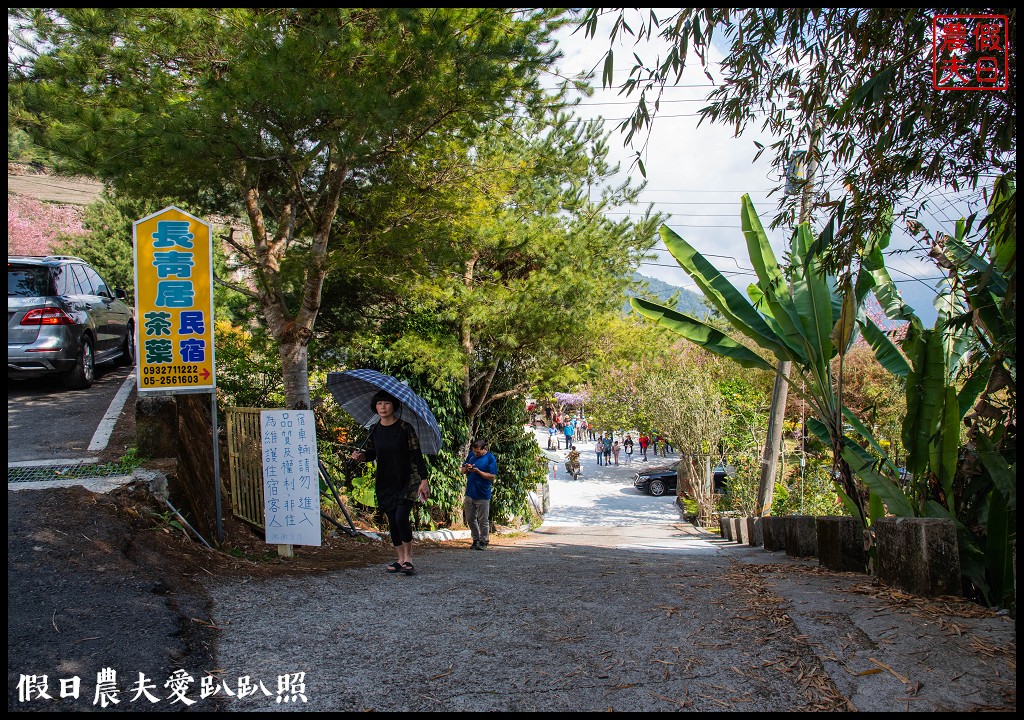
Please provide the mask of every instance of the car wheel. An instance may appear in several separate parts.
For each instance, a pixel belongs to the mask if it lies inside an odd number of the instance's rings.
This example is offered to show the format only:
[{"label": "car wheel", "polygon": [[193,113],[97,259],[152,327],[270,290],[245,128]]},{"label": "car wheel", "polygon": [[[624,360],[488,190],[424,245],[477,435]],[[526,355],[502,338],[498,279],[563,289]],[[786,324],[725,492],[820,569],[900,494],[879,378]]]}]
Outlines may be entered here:
[{"label": "car wheel", "polygon": [[87,389],[92,385],[94,378],[94,359],[92,341],[87,335],[82,340],[78,356],[75,365],[63,375],[64,386],[70,389]]},{"label": "car wheel", "polygon": [[655,479],[650,482],[648,486],[649,493],[654,496],[662,496],[667,492],[666,484],[661,479]]},{"label": "car wheel", "polygon": [[125,336],[121,351],[121,355],[117,364],[124,366],[133,366],[135,359],[134,355],[135,349],[134,327],[131,325],[127,325]]}]

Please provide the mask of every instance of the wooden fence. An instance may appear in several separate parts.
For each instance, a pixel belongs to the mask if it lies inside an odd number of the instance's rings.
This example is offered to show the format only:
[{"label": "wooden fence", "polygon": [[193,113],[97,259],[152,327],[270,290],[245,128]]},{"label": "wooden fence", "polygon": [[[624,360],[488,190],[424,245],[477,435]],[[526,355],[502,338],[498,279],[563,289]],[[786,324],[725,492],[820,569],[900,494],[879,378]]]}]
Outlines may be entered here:
[{"label": "wooden fence", "polygon": [[230,484],[232,499],[232,512],[234,516],[260,529],[264,529],[264,503],[260,423],[260,408],[226,408],[226,418]]}]

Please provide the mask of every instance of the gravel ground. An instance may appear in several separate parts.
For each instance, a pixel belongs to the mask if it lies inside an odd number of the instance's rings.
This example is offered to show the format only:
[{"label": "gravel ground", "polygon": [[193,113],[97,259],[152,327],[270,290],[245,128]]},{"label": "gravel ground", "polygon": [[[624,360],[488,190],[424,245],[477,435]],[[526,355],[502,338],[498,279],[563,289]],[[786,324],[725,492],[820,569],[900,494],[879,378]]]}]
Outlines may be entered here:
[{"label": "gravel ground", "polygon": [[816,564],[723,543],[690,526],[549,528],[479,553],[462,544],[419,554],[416,577],[387,577],[379,567],[357,569],[316,577],[211,588],[214,621],[222,630],[216,649],[217,664],[226,678],[249,675],[271,680],[304,672],[304,701],[279,703],[273,683],[265,683],[274,694],[227,703],[226,710],[470,711],[827,710],[928,710],[1012,709],[1016,704],[1014,622],[965,603],[931,602],[878,589],[864,576],[819,571]]},{"label": "gravel ground", "polygon": [[[255,710],[616,711],[802,710],[947,711],[1016,709],[1015,622],[955,598],[920,599],[877,586],[868,576],[824,571],[815,563],[726,542],[679,520],[671,499],[642,496],[631,488],[632,467],[597,468],[584,453],[584,480],[552,479],[549,520],[535,532],[495,537],[487,552],[471,551],[468,540],[417,543],[415,576],[386,576],[387,548],[371,542],[328,537],[323,548],[299,548],[293,561],[256,559],[268,549],[258,537],[228,524],[238,557],[207,550],[160,519],[140,488],[97,494],[74,488],[8,492],[8,710],[95,711],[96,673],[107,666],[118,670],[122,702],[105,710],[251,711]],[[80,698],[20,700],[18,684],[26,674],[49,675],[51,695],[58,693],[58,678],[83,677]],[[131,696],[139,671],[157,685],[158,705]],[[195,703],[174,702],[167,681],[180,672],[192,678],[185,695]]]},{"label": "gravel ground", "polygon": [[[815,562],[733,545],[679,520],[671,499],[639,495],[628,482],[636,468],[599,468],[584,455],[582,481],[552,480],[550,516],[537,532],[496,542],[485,553],[469,550],[466,541],[428,549],[416,555],[417,576],[389,576],[376,566],[313,577],[210,586],[214,623],[222,630],[216,648],[217,665],[230,683],[242,675],[263,679],[270,693],[227,702],[225,710],[523,711],[922,710],[1012,709],[1015,705],[1015,624],[969,603],[924,601],[874,586],[867,576],[822,571]],[[303,697],[277,692],[278,678],[294,678],[302,672]]]}]

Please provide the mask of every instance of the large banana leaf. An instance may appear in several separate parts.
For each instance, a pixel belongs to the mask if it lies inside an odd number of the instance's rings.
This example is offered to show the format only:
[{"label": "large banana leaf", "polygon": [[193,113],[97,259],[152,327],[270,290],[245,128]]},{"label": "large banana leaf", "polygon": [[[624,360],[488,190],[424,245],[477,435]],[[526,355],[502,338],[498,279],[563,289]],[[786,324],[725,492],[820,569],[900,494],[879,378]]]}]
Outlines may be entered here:
[{"label": "large banana leaf", "polygon": [[882,229],[872,234],[867,240],[862,254],[855,287],[856,298],[859,305],[863,302],[869,292],[873,290],[878,282],[884,282],[886,275],[876,275],[877,270],[885,271],[883,251],[888,247],[891,237],[891,228],[892,214],[891,209],[886,216]]},{"label": "large banana leaf", "polygon": [[1007,281],[996,269],[991,262],[967,246],[964,239],[966,233],[964,220],[959,220],[957,224],[955,237],[944,236],[944,240],[937,250],[944,255],[952,266],[957,268],[962,272],[972,271],[984,279],[984,283],[992,294],[1000,297],[1006,294],[1007,286]]},{"label": "large banana leaf", "polygon": [[1014,599],[1015,587],[1014,559],[1011,549],[1015,543],[1015,513],[1008,510],[1005,497],[1001,492],[994,490],[988,495],[989,505],[987,516],[986,558],[991,595],[996,604],[1003,605]]},{"label": "large banana leaf", "polygon": [[[765,322],[786,346],[791,354],[792,361],[801,365],[807,364],[807,344],[801,333],[803,331],[789,317],[787,308],[792,306],[792,301],[788,298],[781,302],[776,298],[770,300],[758,285],[750,284],[747,289],[747,293],[754,307],[758,309],[763,315]],[[786,318],[786,325],[776,321],[772,307],[783,317]]]},{"label": "large banana leaf", "polygon": [[866,485],[872,494],[878,495],[890,513],[900,517],[911,517],[915,515],[913,505],[897,484],[887,477],[878,472],[875,466],[876,461],[870,454],[853,441],[847,440],[842,451],[842,455],[849,465],[851,469]]},{"label": "large banana leaf", "polygon": [[890,469],[893,474],[897,474],[897,469],[884,450],[879,444],[873,434],[853,412],[848,408],[843,406],[843,417],[854,429],[871,447],[881,457],[884,464]]},{"label": "large banana leaf", "polygon": [[789,359],[790,354],[785,345],[766,323],[764,319],[739,291],[705,258],[682,238],[666,226],[662,226],[660,232],[667,249],[698,286],[706,297],[733,326],[760,346],[770,351],[778,357]]},{"label": "large banana leaf", "polygon": [[748,193],[741,197],[741,211],[740,218],[749,256],[761,287],[778,289],[785,286],[785,277],[780,268],[768,241],[766,234]]},{"label": "large banana leaf", "polygon": [[758,284],[748,289],[748,294],[758,307],[758,296],[762,301],[761,308],[763,313],[775,319],[778,326],[777,334],[797,356],[793,360],[807,362],[806,343],[785,277],[781,270],[749,195],[744,195],[741,202],[741,223],[750,259],[758,278]]},{"label": "large banana leaf", "polygon": [[910,371],[910,367],[904,355],[890,339],[888,335],[869,318],[865,317],[860,322],[863,337],[873,349],[876,358],[885,369],[895,376],[905,379]]},{"label": "large banana leaf", "polygon": [[954,502],[953,481],[957,466],[960,422],[959,407],[955,387],[946,386],[939,418],[939,424],[936,435],[930,444],[930,462],[932,471],[938,478],[945,494],[947,506],[953,515],[956,511]]},{"label": "large banana leaf", "polygon": [[908,341],[911,370],[908,374],[906,383],[907,411],[902,431],[902,442],[908,453],[907,469],[916,477],[923,477],[928,470],[930,445],[932,437],[937,428],[944,398],[945,380],[945,365],[940,333],[933,330],[918,331],[912,327],[908,334]]},{"label": "large banana leaf", "polygon": [[1014,183],[1004,175],[995,182],[990,202],[988,206],[991,242],[988,249],[988,254],[996,268],[1002,273],[1015,272],[1016,254],[1016,195]]},{"label": "large banana leaf", "polygon": [[906,321],[919,329],[923,328],[922,323],[912,308],[904,302],[900,293],[884,265],[884,259],[880,248],[874,247],[868,255],[862,259],[862,267],[867,270],[874,280],[873,292],[883,311],[889,319]]},{"label": "large banana leaf", "polygon": [[766,370],[774,372],[775,368],[756,353],[718,330],[700,321],[677,312],[673,310],[639,298],[630,298],[631,306],[639,313],[655,321],[703,348],[715,354],[735,361],[743,367]]},{"label": "large banana leaf", "polygon": [[[812,242],[811,230],[807,225],[801,225],[794,237],[794,275],[792,279],[793,301],[799,317],[804,336],[809,344],[810,350],[807,355],[817,364],[827,364],[834,354],[834,347],[829,337],[834,325],[832,296],[827,279],[820,271],[819,259],[806,255]],[[802,271],[796,272],[799,267]]]},{"label": "large banana leaf", "polygon": [[844,289],[841,307],[839,311],[838,319],[831,333],[830,338],[833,344],[839,351],[840,355],[845,355],[853,341],[859,307],[856,299],[852,282],[848,280]]},{"label": "large banana leaf", "polygon": [[1016,479],[1015,464],[1011,466],[1003,456],[986,447],[979,447],[978,456],[997,490],[1007,498],[1007,509],[1015,512],[1015,497]]}]

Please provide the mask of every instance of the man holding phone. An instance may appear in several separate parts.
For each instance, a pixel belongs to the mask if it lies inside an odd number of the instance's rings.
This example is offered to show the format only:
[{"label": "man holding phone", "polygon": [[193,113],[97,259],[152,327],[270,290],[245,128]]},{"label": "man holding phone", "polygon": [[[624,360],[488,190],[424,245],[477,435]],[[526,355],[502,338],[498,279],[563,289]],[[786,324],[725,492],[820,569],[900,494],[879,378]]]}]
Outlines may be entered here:
[{"label": "man holding phone", "polygon": [[492,486],[496,478],[498,470],[495,456],[489,452],[487,442],[478,438],[472,443],[470,452],[462,467],[462,471],[467,477],[466,495],[464,503],[464,511],[466,522],[470,529],[473,539],[472,549],[485,550],[489,543],[489,507],[492,494]]}]

